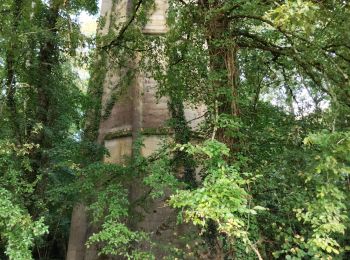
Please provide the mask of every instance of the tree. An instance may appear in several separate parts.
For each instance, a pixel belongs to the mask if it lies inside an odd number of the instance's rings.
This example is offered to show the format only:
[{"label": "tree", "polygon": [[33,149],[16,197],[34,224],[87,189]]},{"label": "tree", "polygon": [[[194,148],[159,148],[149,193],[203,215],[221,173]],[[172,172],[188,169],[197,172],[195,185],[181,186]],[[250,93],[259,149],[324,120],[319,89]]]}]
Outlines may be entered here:
[{"label": "tree", "polygon": [[[5,157],[1,163],[2,173],[2,181],[1,188],[6,199],[2,212],[1,222],[7,223],[5,211],[13,204],[13,227],[1,225],[1,247],[7,248],[6,254],[12,259],[31,259],[30,249],[34,246],[34,237],[36,244],[35,257],[42,258],[46,255],[53,254],[65,247],[65,233],[63,221],[59,219],[57,213],[62,212],[64,218],[69,205],[57,205],[58,196],[54,196],[56,185],[62,185],[72,178],[69,161],[58,161],[56,156],[73,148],[75,136],[79,132],[84,96],[83,91],[78,84],[77,77],[72,68],[73,61],[80,57],[75,54],[78,48],[85,40],[79,30],[79,26],[73,17],[83,10],[93,13],[97,11],[97,1],[8,1],[1,2],[1,13],[10,15],[1,15],[2,28],[0,33],[1,43],[1,90],[0,103],[2,129],[0,133],[1,145]],[[48,230],[49,234],[40,242],[37,238]],[[17,243],[22,246],[15,247]],[[17,233],[22,232],[22,236]]]}]

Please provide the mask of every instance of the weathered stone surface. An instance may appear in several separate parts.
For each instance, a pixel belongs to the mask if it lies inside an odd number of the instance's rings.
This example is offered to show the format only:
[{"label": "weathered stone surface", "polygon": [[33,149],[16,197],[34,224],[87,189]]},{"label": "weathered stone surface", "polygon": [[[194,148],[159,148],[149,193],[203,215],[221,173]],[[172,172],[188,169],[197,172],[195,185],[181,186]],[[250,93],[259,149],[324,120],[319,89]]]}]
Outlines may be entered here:
[{"label": "weathered stone surface", "polygon": [[143,155],[143,156],[147,157],[151,155],[155,151],[162,145],[163,140],[168,138],[170,137],[164,136],[145,136],[143,142],[144,146],[141,151]]},{"label": "weathered stone surface", "polygon": [[[132,156],[132,147],[137,137],[137,132],[143,133],[144,143],[144,147],[140,150],[145,157],[149,156],[161,146],[162,140],[171,138],[171,134],[165,135],[166,123],[170,116],[167,104],[169,100],[165,97],[156,99],[157,85],[154,79],[147,77],[145,74],[139,73],[125,91],[123,91],[114,104],[108,117],[102,118],[99,131],[99,139],[103,141],[111,156],[105,158],[106,162],[122,164],[125,157]],[[167,196],[157,200],[150,200],[147,197],[147,206],[138,206],[134,207],[135,215],[140,219],[132,221],[131,228],[148,232],[154,242],[165,245],[169,243],[176,246],[183,247],[179,239],[180,235],[185,233],[187,227],[184,225],[176,225],[176,212],[166,205]],[[149,34],[156,34],[165,33],[167,29],[166,22],[166,12],[168,5],[166,0],[155,0],[157,8],[152,14],[148,23],[143,29],[143,32]],[[108,107],[111,97],[123,76],[125,71],[109,70],[104,83],[104,89],[102,101],[103,108]],[[114,13],[116,22],[118,24],[126,19],[128,6],[131,2],[124,0],[116,1],[117,5],[113,7],[112,0],[103,0],[102,4],[101,15]],[[142,198],[146,198],[149,192],[149,188],[142,184],[142,180],[135,178],[128,187],[129,191],[129,198],[131,203],[135,203]],[[205,107],[201,106],[197,108],[185,107],[185,115],[191,127],[196,128],[202,119],[205,112]],[[165,256],[167,252],[159,249],[152,249],[157,259],[161,259]],[[108,27],[111,27],[109,18],[104,28],[100,33],[106,33]]]},{"label": "weathered stone surface", "polygon": [[106,162],[122,164],[124,158],[129,157],[131,156],[132,146],[132,137],[122,137],[112,140],[105,141],[105,146],[108,150],[110,154],[110,156],[105,158]]},{"label": "weathered stone surface", "polygon": [[158,101],[156,97],[157,85],[154,79],[151,79],[144,76],[143,81],[143,117],[142,128],[151,128],[162,127],[165,123],[170,117],[167,106],[167,98],[164,97],[159,100]]},{"label": "weathered stone surface", "polygon": [[[103,0],[100,12],[100,16],[104,19],[106,19],[106,21],[103,28],[99,31],[98,32],[99,34],[104,35],[108,33],[110,28],[113,26],[114,28],[118,28],[119,27],[126,21],[127,17],[128,6],[130,5],[130,0]],[[111,20],[110,18],[112,14],[113,18],[114,20],[115,18],[115,22],[112,26],[111,24]]]},{"label": "weathered stone surface", "polygon": [[156,8],[149,18],[149,21],[143,29],[143,32],[149,34],[157,34],[164,33],[167,31],[166,18],[166,13],[168,6],[168,2],[165,0],[155,0]]},{"label": "weathered stone surface", "polygon": [[80,260],[84,259],[85,253],[85,247],[86,235],[88,224],[87,220],[86,209],[83,204],[78,204],[74,206],[72,215],[71,224],[71,228],[67,253],[67,260]]}]

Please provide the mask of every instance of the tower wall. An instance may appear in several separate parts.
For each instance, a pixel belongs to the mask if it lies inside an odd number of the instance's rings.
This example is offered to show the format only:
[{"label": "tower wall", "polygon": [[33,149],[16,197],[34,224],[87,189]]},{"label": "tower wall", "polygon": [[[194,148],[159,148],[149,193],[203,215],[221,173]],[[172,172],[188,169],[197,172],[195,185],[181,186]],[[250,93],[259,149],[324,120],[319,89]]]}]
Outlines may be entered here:
[{"label": "tower wall", "polygon": [[[99,131],[99,140],[104,143],[111,156],[105,158],[106,162],[123,164],[126,157],[132,156],[132,146],[140,132],[143,136],[144,146],[141,151],[144,156],[148,156],[158,149],[161,144],[163,139],[168,139],[172,137],[171,131],[166,128],[166,123],[170,116],[167,104],[168,100],[166,97],[156,99],[157,85],[154,79],[148,77],[143,73],[138,73],[124,92],[116,101],[108,117],[102,118]],[[176,225],[176,217],[177,213],[166,205],[166,197],[153,201],[147,205],[147,209],[139,206],[134,209],[136,215],[141,216],[141,218],[133,223],[130,228],[149,233],[153,242],[159,243],[164,245],[168,243],[174,245],[180,246],[179,238],[179,234],[184,233],[185,225]],[[155,0],[156,7],[151,15],[147,24],[143,29],[144,33],[153,35],[166,33],[167,29],[166,22],[166,11],[168,6],[166,0]],[[127,18],[130,1],[117,1],[117,5],[113,5],[113,0],[103,0],[101,11],[101,15],[112,14],[116,16],[115,23],[122,24]],[[103,108],[107,106],[115,87],[121,79],[125,71],[110,70],[107,73],[103,88],[104,88],[102,102]],[[144,186],[141,179],[135,179],[129,187],[129,198],[131,203],[143,197],[149,192],[149,188]],[[187,120],[191,121],[191,124],[194,128],[200,121],[195,119],[204,113],[204,108],[195,109],[185,108],[185,115]],[[109,18],[101,32],[103,34],[108,32],[108,27],[112,26]],[[154,250],[157,259],[161,259],[166,254],[160,250]]]},{"label": "tower wall", "polygon": [[[108,162],[121,163],[125,156],[130,156],[132,151],[132,143],[135,138],[134,133],[138,130],[143,136],[145,145],[141,152],[145,155],[149,155],[155,150],[163,137],[169,137],[168,129],[165,129],[166,122],[170,117],[167,105],[168,100],[165,96],[159,99],[156,98],[157,84],[154,79],[150,78],[143,74],[138,74],[122,96],[118,98],[113,107],[110,114],[107,118],[103,118],[100,125],[100,141],[104,143],[111,156],[105,159]],[[119,26],[127,20],[129,7],[131,1],[124,0],[116,1],[117,2],[113,7],[113,0],[103,0],[101,11],[102,16],[106,15],[107,20],[105,26],[99,33],[104,34],[108,32],[108,28],[111,26],[109,15],[114,16],[115,23]],[[166,33],[167,29],[166,20],[166,12],[168,7],[167,0],[155,0],[156,7],[150,16],[147,24],[143,29],[143,33],[154,35]],[[115,87],[126,72],[124,71],[108,70],[104,85],[104,89],[102,101],[103,107],[106,107]],[[196,126],[200,120],[194,120],[204,114],[204,106],[197,109],[185,108],[185,116],[192,127]]]}]

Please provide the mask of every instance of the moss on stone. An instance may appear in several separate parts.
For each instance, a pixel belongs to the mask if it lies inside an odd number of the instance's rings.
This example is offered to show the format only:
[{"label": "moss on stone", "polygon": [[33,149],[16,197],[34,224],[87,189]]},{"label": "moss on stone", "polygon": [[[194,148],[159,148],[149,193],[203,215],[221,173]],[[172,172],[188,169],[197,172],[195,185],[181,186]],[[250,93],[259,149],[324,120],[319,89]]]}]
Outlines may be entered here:
[{"label": "moss on stone", "polygon": [[[157,128],[141,128],[140,130],[140,134],[143,135],[147,136],[154,135],[168,135],[173,133],[172,129],[164,127],[159,127]],[[128,137],[132,136],[132,130],[130,129],[122,129],[106,134],[106,135],[104,139],[106,140],[110,140],[122,137]]]}]

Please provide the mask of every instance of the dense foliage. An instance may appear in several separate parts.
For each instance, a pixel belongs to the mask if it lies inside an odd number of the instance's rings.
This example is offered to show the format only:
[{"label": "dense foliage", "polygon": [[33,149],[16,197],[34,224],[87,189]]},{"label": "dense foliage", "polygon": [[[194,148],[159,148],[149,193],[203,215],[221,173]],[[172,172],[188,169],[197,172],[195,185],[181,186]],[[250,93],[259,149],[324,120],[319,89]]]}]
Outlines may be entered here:
[{"label": "dense foliage", "polygon": [[[165,250],[171,259],[348,259],[350,255],[349,227],[350,121],[350,32],[350,7],[347,1],[312,1],[170,0],[167,15],[168,32],[161,35],[144,35],[142,30],[157,1],[145,0],[131,1],[129,16],[119,22],[114,16],[100,18],[100,26],[108,29],[108,33],[97,37],[91,67],[91,79],[88,85],[79,81],[75,68],[87,63],[80,51],[90,41],[80,33],[75,17],[82,10],[95,14],[98,6],[94,0],[66,1],[60,0],[42,1],[3,0],[0,6],[0,84],[0,258],[19,259],[65,259],[72,206],[79,202],[86,205],[90,223],[96,230],[86,242],[88,247],[98,246],[101,255],[115,255],[130,259],[155,259],[152,249],[160,248],[147,233],[133,229],[133,207],[147,207],[147,201],[162,197],[178,212],[178,225],[189,224],[186,249],[170,244]],[[132,156],[122,166],[100,162],[106,152],[97,141],[100,120],[109,116],[114,105],[130,84],[136,74],[141,72],[157,80],[157,96],[167,98],[171,118],[167,124],[173,134],[154,155],[144,158],[141,153],[142,135],[134,144]],[[203,106],[207,109],[200,126],[194,132],[184,116],[184,107]],[[104,107],[101,103],[103,81],[108,77],[107,71],[121,74],[120,84],[113,89]],[[128,199],[128,188],[135,178],[150,188],[146,197],[133,204]],[[112,1],[114,9],[119,1]]]},{"label": "dense foliage", "polygon": [[[95,14],[98,9],[95,1],[21,1],[5,1],[0,3],[0,79],[1,83],[0,102],[0,147],[1,191],[0,258],[5,259],[5,255],[12,259],[31,259],[33,254],[35,258],[41,259],[51,257],[64,258],[70,215],[72,197],[65,197],[57,191],[58,187],[68,185],[74,178],[74,156],[78,158],[79,137],[86,98],[83,91],[84,87],[81,83],[74,68],[82,57],[78,55],[78,50],[86,40],[80,32],[75,16],[84,10]],[[68,202],[62,205],[62,201]]]}]

